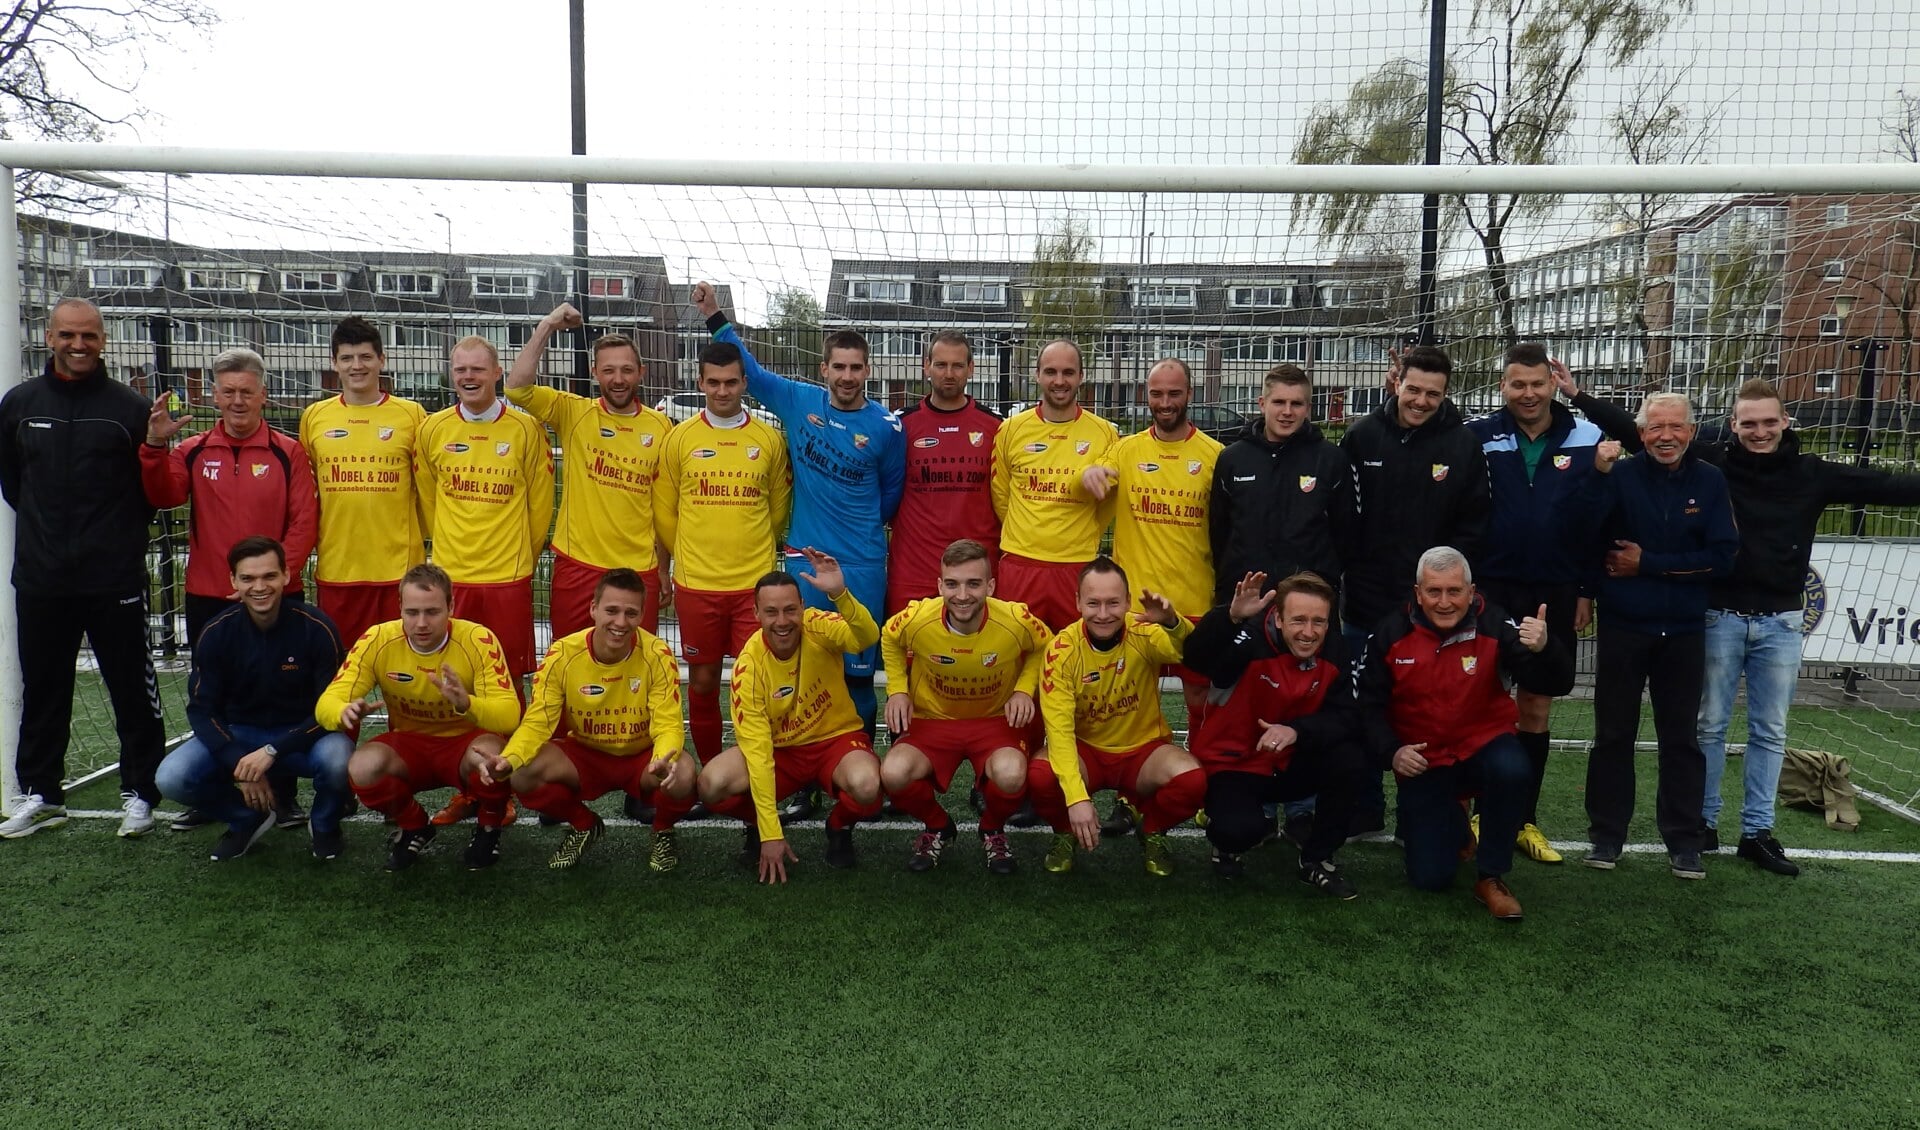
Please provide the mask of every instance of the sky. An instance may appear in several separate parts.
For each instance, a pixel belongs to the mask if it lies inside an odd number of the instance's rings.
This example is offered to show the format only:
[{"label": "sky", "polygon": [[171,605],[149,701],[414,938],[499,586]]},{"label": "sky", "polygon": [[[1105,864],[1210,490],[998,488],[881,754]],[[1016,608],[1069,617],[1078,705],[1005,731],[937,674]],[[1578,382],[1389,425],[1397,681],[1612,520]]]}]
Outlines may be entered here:
[{"label": "sky", "polygon": [[[589,152],[632,157],[1215,164],[1286,164],[1306,113],[1388,58],[1424,54],[1427,14],[1420,0],[1254,2],[991,0],[734,0],[724,5],[587,2]],[[208,34],[148,44],[137,98],[145,116],[115,139],[174,145],[448,153],[565,154],[569,145],[567,0],[329,0],[206,0],[222,19]],[[594,192],[596,251],[665,254],[675,278],[714,274],[739,284],[749,306],[780,284],[821,291],[832,256],[1025,257],[1038,230],[1070,211],[1092,222],[1106,260],[1137,260],[1144,226],[1156,257],[1286,261],[1327,253],[1294,223],[1285,197],[1149,197],[1109,197],[608,187]],[[1844,161],[1881,159],[1878,121],[1901,83],[1920,88],[1920,36],[1904,0],[1835,0],[1831,3],[1703,0],[1637,66],[1593,71],[1563,161],[1608,162],[1607,115],[1661,67],[1680,74],[1690,111],[1715,118],[1709,161]],[[199,176],[162,194],[156,177],[125,177],[138,189],[122,221],[206,243],[443,249],[465,252],[564,252],[572,230],[565,186],[313,182]],[[1472,3],[1455,2],[1451,37],[1470,80],[1489,63]],[[1567,208],[1534,236],[1547,243],[1586,233],[1582,215]],[[1383,242],[1411,244],[1411,232],[1387,231]]]}]

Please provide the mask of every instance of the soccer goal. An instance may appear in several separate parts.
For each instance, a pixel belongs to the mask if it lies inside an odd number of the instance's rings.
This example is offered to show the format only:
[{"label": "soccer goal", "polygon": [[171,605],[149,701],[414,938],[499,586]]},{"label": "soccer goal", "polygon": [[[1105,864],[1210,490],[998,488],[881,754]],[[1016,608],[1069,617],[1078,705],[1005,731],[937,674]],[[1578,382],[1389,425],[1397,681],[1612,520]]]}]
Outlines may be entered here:
[{"label": "soccer goal", "polygon": [[[83,215],[4,205],[18,273],[0,273],[0,338],[20,360],[0,385],[44,366],[47,310],[63,296],[87,297],[104,312],[109,373],[149,396],[172,393],[201,429],[212,422],[210,363],[221,350],[244,344],[266,358],[273,425],[292,431],[303,406],[337,392],[328,335],[349,314],[371,319],[385,337],[385,386],[434,410],[451,403],[446,362],[450,342],[478,333],[510,362],[541,317],[563,300],[583,308],[587,331],[560,336],[542,363],[543,382],[590,394],[585,345],[603,332],[632,336],[647,366],[644,400],[679,420],[699,409],[696,354],[709,335],[689,288],[707,280],[761,362],[793,377],[815,376],[824,334],[858,329],[871,345],[870,396],[902,409],[924,394],[920,354],[933,333],[959,329],[973,345],[972,397],[1004,413],[1033,403],[1036,346],[1066,336],[1084,350],[1083,404],[1128,432],[1145,427],[1144,378],[1156,359],[1176,356],[1192,369],[1194,424],[1229,441],[1253,417],[1264,374],[1290,362],[1312,374],[1314,419],[1331,436],[1381,405],[1391,351],[1423,337],[1446,346],[1456,365],[1451,397],[1467,415],[1499,408],[1501,355],[1512,340],[1539,340],[1569,365],[1582,391],[1631,410],[1652,390],[1685,392],[1707,425],[1724,420],[1738,385],[1759,376],[1779,386],[1808,449],[1840,462],[1920,471],[1914,315],[1920,302],[1920,165],[1204,166],[655,161],[191,150],[0,143],[0,164],[112,186],[105,208]],[[1876,799],[1911,815],[1920,799],[1920,511],[1863,507],[1828,511],[1807,583],[1807,645],[1790,733],[1793,744],[1845,754]],[[184,733],[184,518],[163,514],[152,529],[153,637],[171,733]],[[116,756],[111,713],[84,654],[77,673],[70,769],[78,779],[111,768]],[[11,591],[0,603],[0,761],[12,796],[20,698]],[[1582,689],[1558,708],[1555,735],[1585,746],[1591,659],[1583,650]],[[572,246],[574,181],[587,184],[587,244]],[[1423,265],[1421,201],[1436,196],[1436,256]],[[4,511],[0,557],[12,552],[11,511]]]}]

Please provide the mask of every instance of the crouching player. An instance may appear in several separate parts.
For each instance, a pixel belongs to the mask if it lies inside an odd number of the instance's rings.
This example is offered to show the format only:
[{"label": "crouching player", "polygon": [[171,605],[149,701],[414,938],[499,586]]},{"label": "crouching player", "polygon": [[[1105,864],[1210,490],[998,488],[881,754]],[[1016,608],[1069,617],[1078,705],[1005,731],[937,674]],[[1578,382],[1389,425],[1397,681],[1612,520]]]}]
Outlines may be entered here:
[{"label": "crouching player", "polygon": [[385,865],[390,872],[410,868],[431,843],[436,832],[414,794],[443,786],[463,790],[477,801],[477,829],[463,856],[467,868],[477,871],[498,861],[502,823],[510,793],[506,780],[483,780],[479,770],[484,761],[500,754],[521,713],[499,640],[480,624],[452,618],[452,580],[438,565],[420,564],[409,569],[400,582],[400,620],[378,624],[359,639],[315,708],[316,719],[327,729],[353,731],[374,708],[367,694],[377,687],[387,710],[388,731],[359,745],[348,763],[348,777],[355,793],[368,808],[392,817],[397,827]]},{"label": "crouching player", "polygon": [[1208,611],[1185,643],[1190,667],[1203,670],[1217,688],[1231,688],[1224,701],[1212,707],[1192,740],[1192,753],[1207,771],[1206,833],[1213,846],[1215,872],[1234,879],[1245,873],[1240,857],[1276,831],[1267,806],[1318,794],[1312,829],[1300,844],[1300,881],[1337,898],[1353,899],[1358,893],[1332,860],[1343,841],[1369,768],[1354,726],[1352,689],[1343,669],[1324,655],[1336,592],[1315,573],[1294,573],[1263,596],[1266,574],[1255,572],[1237,582],[1230,603]]},{"label": "crouching player", "polygon": [[699,776],[700,799],[714,812],[746,823],[745,858],[755,863],[760,882],[786,881],[786,862],[798,860],[785,839],[778,812],[778,801],[801,788],[818,788],[837,797],[827,819],[825,860],[831,867],[848,868],[856,863],[851,831],[855,822],[877,814],[881,806],[879,766],[862,722],[849,695],[842,658],[875,646],[881,634],[869,611],[850,593],[837,559],[809,547],[801,550],[813,572],[805,580],[834,603],[837,613],[804,608],[797,577],[779,570],[762,576],[753,593],[759,628],[737,656],[730,686],[730,702],[737,745],[719,754]]},{"label": "crouching player", "polygon": [[1534,615],[1515,621],[1476,594],[1466,558],[1451,546],[1429,548],[1417,562],[1414,601],[1377,626],[1360,678],[1357,696],[1363,739],[1376,764],[1389,763],[1398,780],[1399,824],[1409,882],[1419,890],[1447,890],[1472,838],[1464,799],[1478,792],[1481,827],[1475,854],[1478,872],[1473,894],[1497,919],[1520,920],[1523,909],[1506,884],[1531,787],[1531,763],[1517,735],[1518,710],[1507,686],[1509,680],[1530,691],[1568,681],[1573,660],[1571,641],[1550,641],[1543,604]]},{"label": "crouching player", "polygon": [[[526,714],[500,754],[483,759],[479,773],[483,784],[509,777],[513,790],[527,806],[570,827],[548,865],[555,870],[571,868],[604,832],[603,821],[584,804],[613,791],[650,799],[657,789],[683,802],[693,794],[697,769],[695,759],[686,757],[676,663],[667,645],[642,627],[648,612],[645,579],[631,568],[617,568],[602,575],[591,597],[592,627],[555,640],[537,673]],[[666,832],[656,831],[649,863],[654,872],[670,871],[677,862],[670,820]]]},{"label": "crouching player", "polygon": [[1044,864],[1051,873],[1071,871],[1077,847],[1095,850],[1100,838],[1100,823],[1089,793],[1113,788],[1142,811],[1141,829],[1146,871],[1158,877],[1173,873],[1166,830],[1193,816],[1205,799],[1205,775],[1196,759],[1173,742],[1160,704],[1159,677],[1162,665],[1182,663],[1182,647],[1193,628],[1161,594],[1144,589],[1139,598],[1144,611],[1130,623],[1127,575],[1104,555],[1082,568],[1076,596],[1081,618],[1060,632],[1048,648],[1041,681],[1041,706],[1047,745],[1046,755],[1029,762],[1028,788],[1035,810],[1052,824],[1055,834]]},{"label": "crouching player", "polygon": [[886,622],[880,644],[890,691],[885,711],[888,728],[895,738],[881,767],[883,785],[897,808],[927,825],[907,862],[909,871],[932,870],[958,829],[935,795],[946,791],[960,763],[970,763],[986,797],[980,831],[990,872],[1011,875],[1017,868],[1005,831],[1006,822],[1021,806],[1027,783],[1027,743],[1023,733],[1036,717],[1035,696],[1050,632],[1024,605],[994,599],[993,568],[985,545],[966,538],[950,544],[940,558],[938,598],[915,600]]}]

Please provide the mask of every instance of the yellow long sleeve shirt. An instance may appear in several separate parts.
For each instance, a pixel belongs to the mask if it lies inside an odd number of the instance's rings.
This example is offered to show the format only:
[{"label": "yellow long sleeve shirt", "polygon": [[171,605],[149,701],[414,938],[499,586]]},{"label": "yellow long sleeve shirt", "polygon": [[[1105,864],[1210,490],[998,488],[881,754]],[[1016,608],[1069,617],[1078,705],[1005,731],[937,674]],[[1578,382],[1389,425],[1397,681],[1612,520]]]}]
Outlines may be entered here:
[{"label": "yellow long sleeve shirt", "polygon": [[1213,605],[1214,577],[1208,518],[1214,467],[1223,447],[1218,441],[1189,425],[1188,436],[1170,443],[1159,439],[1151,428],[1121,439],[1101,462],[1119,475],[1101,508],[1114,522],[1113,558],[1127,573],[1134,610],[1141,610],[1140,592],[1149,589],[1167,597],[1182,616],[1200,617]]},{"label": "yellow long sleeve shirt", "polygon": [[591,648],[592,628],[555,640],[537,672],[525,716],[508,743],[503,756],[517,768],[529,763],[562,723],[573,739],[590,748],[619,757],[647,754],[672,760],[679,757],[685,746],[677,667],[667,644],[651,634],[638,629],[629,654],[614,664],[599,663]]},{"label": "yellow long sleeve shirt", "polygon": [[654,490],[666,437],[674,425],[665,414],[640,404],[632,416],[610,412],[602,400],[535,385],[507,389],[507,398],[550,428],[564,458],[560,497],[552,535],[553,550],[579,562],[602,570],[625,566],[644,573],[657,567]]},{"label": "yellow long sleeve shirt", "polygon": [[1084,490],[1080,477],[1088,467],[1103,460],[1118,437],[1113,425],[1098,415],[1077,408],[1073,420],[1057,424],[1044,419],[1037,408],[1007,420],[996,435],[990,485],[995,510],[1002,520],[1001,550],[1028,558],[1052,562],[1086,562],[1097,554],[1103,527],[1096,500]]},{"label": "yellow long sleeve shirt", "polygon": [[[340,730],[340,711],[377,687],[386,706],[388,729],[450,738],[476,728],[503,735],[511,733],[520,717],[520,704],[512,686],[499,642],[485,626],[469,621],[450,619],[447,640],[434,653],[419,653],[407,640],[401,620],[377,624],[356,643],[315,707],[316,720],[329,730]],[[466,713],[457,712],[432,681],[443,665],[450,667],[468,689],[470,700]]]},{"label": "yellow long sleeve shirt", "polygon": [[997,716],[1016,690],[1036,697],[1050,630],[1022,604],[988,598],[982,626],[971,635],[959,635],[949,628],[941,598],[930,598],[913,602],[889,619],[881,631],[881,650],[890,693],[909,693],[915,719],[973,719]]},{"label": "yellow long sleeve shirt", "polygon": [[317,580],[328,583],[396,583],[409,568],[426,560],[414,462],[418,436],[427,415],[417,402],[385,394],[377,404],[361,406],[347,405],[339,395],[310,405],[302,412],[298,437],[311,462],[318,493]]},{"label": "yellow long sleeve shirt", "polygon": [[531,576],[552,519],[554,475],[546,431],[531,415],[500,402],[496,418],[469,423],[457,403],[426,418],[416,449],[416,475],[432,545],[432,559],[460,583],[487,584],[514,581]]},{"label": "yellow long sleeve shirt", "polygon": [[679,585],[706,592],[734,592],[748,589],[776,563],[791,509],[792,482],[785,439],[780,432],[750,415],[746,423],[730,428],[714,427],[704,411],[675,426],[667,437],[656,492],[656,524],[662,541],[674,555],[673,578]]},{"label": "yellow long sleeve shirt", "polygon": [[1045,727],[1048,757],[1069,805],[1090,798],[1079,769],[1077,741],[1103,752],[1123,753],[1154,741],[1170,740],[1171,732],[1160,704],[1159,681],[1162,665],[1181,662],[1182,647],[1193,626],[1181,617],[1173,629],[1131,618],[1118,641],[1108,650],[1097,649],[1086,635],[1084,621],[1077,621],[1059,633],[1048,648],[1041,683],[1041,711]]},{"label": "yellow long sleeve shirt", "polygon": [[761,840],[784,839],[778,815],[774,760],[776,748],[810,744],[860,729],[863,723],[850,698],[845,681],[843,655],[871,648],[881,635],[877,623],[850,591],[834,599],[836,614],[806,609],[800,646],[785,661],[774,657],[759,631],[752,636],[736,659],[729,690],[736,742],[746,761]]}]

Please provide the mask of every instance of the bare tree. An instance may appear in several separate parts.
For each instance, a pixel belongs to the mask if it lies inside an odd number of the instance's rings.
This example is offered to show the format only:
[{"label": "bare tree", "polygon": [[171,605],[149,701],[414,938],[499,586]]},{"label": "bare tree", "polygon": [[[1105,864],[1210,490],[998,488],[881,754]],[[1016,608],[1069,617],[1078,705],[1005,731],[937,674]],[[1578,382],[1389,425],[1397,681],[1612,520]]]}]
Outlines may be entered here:
[{"label": "bare tree", "polygon": [[[204,34],[220,17],[195,0],[16,0],[0,6],[0,138],[11,140],[99,141],[145,116],[140,108],[122,111],[109,105],[134,95],[146,71],[148,51],[174,43],[183,33]],[[98,211],[112,202],[111,192],[87,184],[33,172],[16,173],[16,200],[62,210]]]},{"label": "bare tree", "polygon": [[1884,149],[1891,155],[1909,162],[1920,162],[1920,93],[1911,93],[1902,87],[1895,93],[1893,106],[1881,122],[1885,136]]}]

